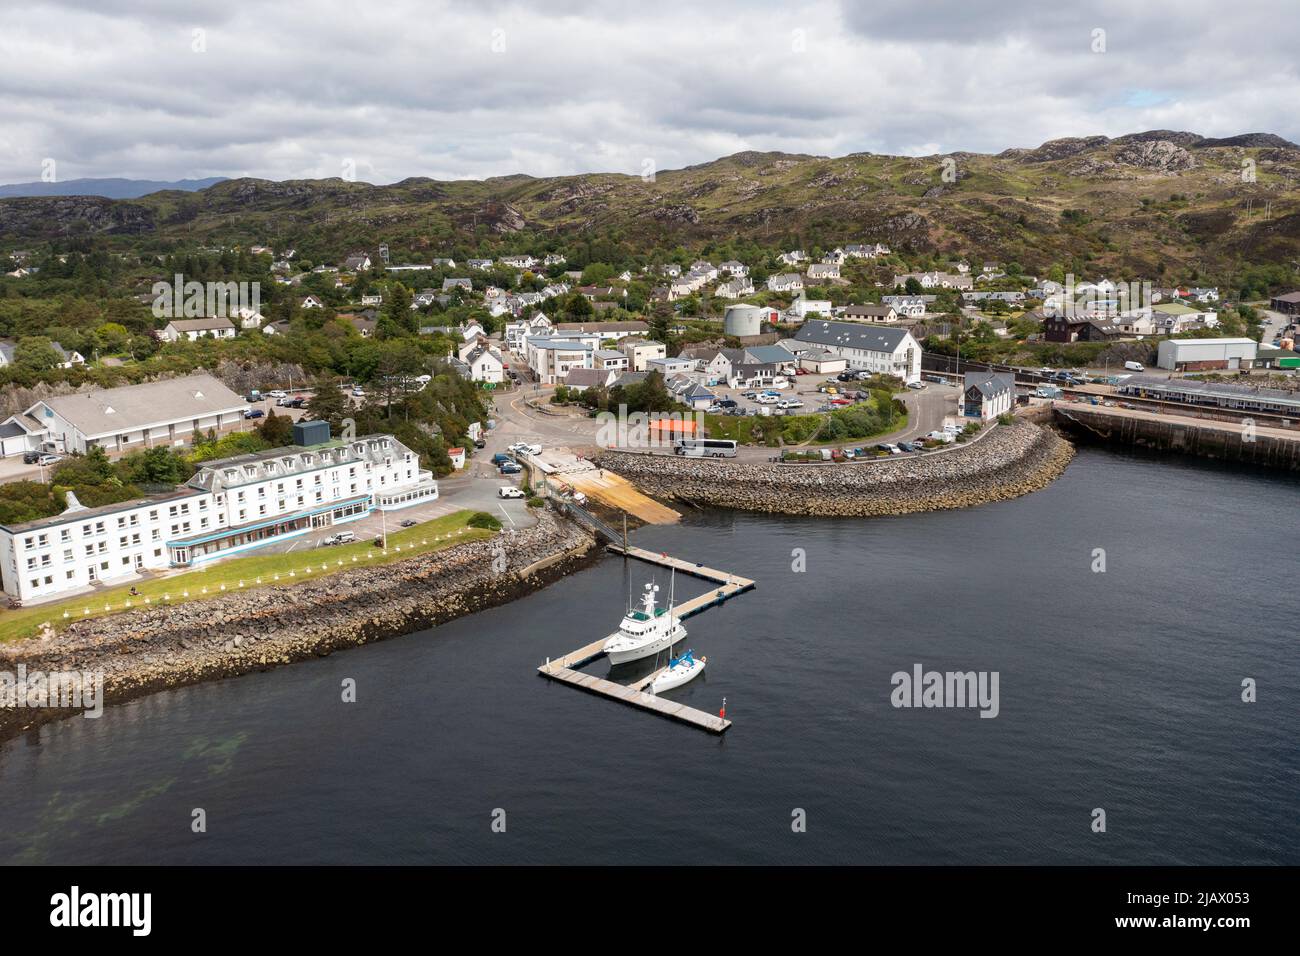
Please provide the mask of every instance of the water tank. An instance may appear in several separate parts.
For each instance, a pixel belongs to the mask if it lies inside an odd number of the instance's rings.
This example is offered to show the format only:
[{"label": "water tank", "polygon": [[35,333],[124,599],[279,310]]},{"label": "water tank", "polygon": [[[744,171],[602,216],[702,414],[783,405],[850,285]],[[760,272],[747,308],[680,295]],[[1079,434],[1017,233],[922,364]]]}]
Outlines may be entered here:
[{"label": "water tank", "polygon": [[760,334],[763,320],[768,316],[770,310],[752,305],[735,305],[727,307],[724,317],[724,334],[741,337],[756,336]]},{"label": "water tank", "polygon": [[328,442],[330,438],[330,429],[328,421],[300,421],[294,423],[292,427],[293,443],[297,446],[307,447]]}]

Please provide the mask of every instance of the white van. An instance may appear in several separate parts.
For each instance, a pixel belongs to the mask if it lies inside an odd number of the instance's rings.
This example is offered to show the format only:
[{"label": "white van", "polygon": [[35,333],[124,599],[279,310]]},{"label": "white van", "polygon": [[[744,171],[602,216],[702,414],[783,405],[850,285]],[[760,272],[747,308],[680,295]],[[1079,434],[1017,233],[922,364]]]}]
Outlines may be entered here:
[{"label": "white van", "polygon": [[338,532],[323,541],[324,545],[337,545],[349,543],[356,541],[356,536],[354,532],[348,530]]},{"label": "white van", "polygon": [[1126,370],[1137,372],[1144,372],[1145,370],[1144,366],[1140,363],[1135,361],[1127,361],[1123,364]]}]

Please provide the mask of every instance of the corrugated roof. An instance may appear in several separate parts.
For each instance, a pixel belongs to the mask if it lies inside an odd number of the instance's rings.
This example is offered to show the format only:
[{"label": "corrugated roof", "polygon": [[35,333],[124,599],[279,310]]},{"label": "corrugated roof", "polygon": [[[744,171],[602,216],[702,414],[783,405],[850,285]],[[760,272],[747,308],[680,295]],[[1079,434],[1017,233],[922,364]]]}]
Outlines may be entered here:
[{"label": "corrugated roof", "polygon": [[814,320],[803,325],[795,336],[797,340],[824,346],[842,347],[893,353],[908,334],[907,329],[884,327],[865,326],[853,323],[819,320]]}]

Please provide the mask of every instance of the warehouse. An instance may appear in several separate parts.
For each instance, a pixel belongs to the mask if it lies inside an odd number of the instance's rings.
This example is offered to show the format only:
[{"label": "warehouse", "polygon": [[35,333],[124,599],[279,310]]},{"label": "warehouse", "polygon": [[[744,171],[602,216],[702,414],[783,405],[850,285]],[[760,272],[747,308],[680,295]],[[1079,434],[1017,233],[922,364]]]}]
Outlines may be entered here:
[{"label": "warehouse", "polygon": [[1118,394],[1141,398],[1245,411],[1300,416],[1300,395],[1284,390],[1200,381],[1193,379],[1166,379],[1152,376],[1134,375],[1122,381],[1116,390]]},{"label": "warehouse", "polygon": [[1257,354],[1257,342],[1246,338],[1213,338],[1209,339],[1167,339],[1159,342],[1157,364],[1161,368],[1176,371],[1191,371],[1222,369],[1235,370],[1252,368]]},{"label": "warehouse", "polygon": [[13,440],[3,444],[5,455],[26,450],[46,450],[67,453],[84,453],[94,445],[117,452],[160,445],[177,445],[192,442],[194,435],[211,431],[222,433],[241,427],[249,404],[209,374],[197,374],[155,382],[46,398],[6,420],[4,426],[17,425],[28,434],[20,437],[12,428]]}]

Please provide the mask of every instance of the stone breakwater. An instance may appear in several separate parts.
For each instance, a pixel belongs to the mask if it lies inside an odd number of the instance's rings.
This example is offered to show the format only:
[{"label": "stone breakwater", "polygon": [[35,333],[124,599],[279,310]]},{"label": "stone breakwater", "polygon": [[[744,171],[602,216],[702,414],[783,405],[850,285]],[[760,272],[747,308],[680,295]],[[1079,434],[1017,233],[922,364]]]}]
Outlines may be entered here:
[{"label": "stone breakwater", "polygon": [[[490,539],[469,542],[435,553],[380,567],[354,569],[286,587],[266,587],[185,605],[137,611],[70,624],[64,631],[0,646],[0,671],[14,673],[21,662],[30,671],[99,671],[104,673],[104,699],[111,704],[160,689],[248,673],[431,627],[470,613],[507,602],[550,583],[596,556],[594,539],[573,523],[544,511],[534,527],[508,530]],[[70,710],[0,708],[0,740],[44,721],[69,716]]]},{"label": "stone breakwater", "polygon": [[695,503],[754,511],[817,516],[876,516],[965,507],[1017,497],[1043,488],[1061,474],[1073,456],[1072,446],[1051,430],[1020,420],[997,428],[967,446],[925,456],[909,456],[871,462],[835,464],[792,464],[756,463],[605,452],[593,460],[629,479],[649,493],[665,497],[681,496]]}]

